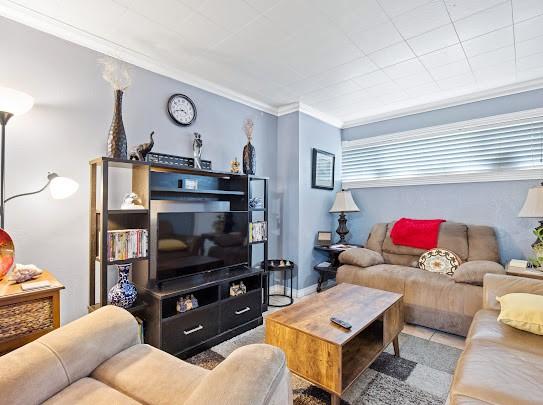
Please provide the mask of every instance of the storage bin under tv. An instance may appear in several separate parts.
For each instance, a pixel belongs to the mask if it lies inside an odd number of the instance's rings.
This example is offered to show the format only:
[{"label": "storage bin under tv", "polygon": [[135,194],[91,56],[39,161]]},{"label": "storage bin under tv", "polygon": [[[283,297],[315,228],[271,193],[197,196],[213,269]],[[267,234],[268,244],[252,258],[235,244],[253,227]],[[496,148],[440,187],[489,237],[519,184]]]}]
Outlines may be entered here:
[{"label": "storage bin under tv", "polygon": [[[267,285],[262,279],[267,277],[267,270],[253,267],[262,259],[267,259],[268,249],[266,241],[258,245],[248,244],[247,263],[172,279],[163,280],[157,275],[158,231],[158,218],[161,213],[175,212],[182,206],[180,213],[193,211],[214,213],[220,211],[246,214],[248,222],[263,220],[268,221],[268,178],[249,176],[224,172],[172,167],[147,162],[129,161],[101,157],[90,162],[91,170],[89,297],[89,310],[93,310],[107,303],[108,267],[116,263],[107,260],[103,253],[106,239],[104,230],[129,229],[149,229],[149,256],[130,260],[133,265],[131,277],[138,289],[139,296],[136,307],[129,309],[144,320],[145,342],[181,357],[186,357],[262,324],[262,312],[267,306]],[[119,205],[111,207],[111,184],[118,188],[119,181],[111,178],[118,169],[126,171],[129,178],[126,191],[135,191],[141,198],[144,210],[120,210]],[[199,301],[199,307],[183,313],[176,313],[177,298],[192,293]],[[229,297],[229,288],[233,281],[244,281],[248,288],[247,294],[236,297]],[[251,185],[257,183],[264,205],[256,209],[249,208],[249,199],[255,195]],[[253,257],[254,247],[263,247],[263,257]],[[183,207],[197,205],[197,209]]]}]

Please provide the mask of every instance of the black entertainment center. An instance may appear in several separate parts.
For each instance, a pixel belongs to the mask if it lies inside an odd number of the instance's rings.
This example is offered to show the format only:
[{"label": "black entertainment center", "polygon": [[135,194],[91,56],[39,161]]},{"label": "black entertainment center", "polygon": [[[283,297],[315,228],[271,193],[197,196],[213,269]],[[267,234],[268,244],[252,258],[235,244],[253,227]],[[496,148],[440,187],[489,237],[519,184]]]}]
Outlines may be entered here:
[{"label": "black entertainment center", "polygon": [[[150,243],[148,256],[124,261],[132,263],[132,281],[137,285],[139,296],[131,311],[144,321],[145,342],[180,357],[185,358],[262,324],[262,314],[267,304],[267,268],[260,269],[260,261],[268,258],[268,240],[251,241],[249,234],[253,221],[268,221],[268,178],[222,172],[170,166],[158,163],[99,158],[91,161],[90,300],[89,310],[107,304],[107,267],[114,264],[101,255],[106,245],[104,230],[133,229],[148,229]],[[109,209],[108,186],[112,168],[131,169],[131,189],[141,197],[145,209],[131,210]],[[199,306],[179,313],[178,298],[192,296]],[[230,287],[243,282],[245,294],[231,296]],[[262,199],[263,205],[257,208],[250,206],[249,201],[256,196]],[[96,265],[99,264],[99,300],[96,300]],[[255,262],[254,248],[261,248],[259,260]]]}]

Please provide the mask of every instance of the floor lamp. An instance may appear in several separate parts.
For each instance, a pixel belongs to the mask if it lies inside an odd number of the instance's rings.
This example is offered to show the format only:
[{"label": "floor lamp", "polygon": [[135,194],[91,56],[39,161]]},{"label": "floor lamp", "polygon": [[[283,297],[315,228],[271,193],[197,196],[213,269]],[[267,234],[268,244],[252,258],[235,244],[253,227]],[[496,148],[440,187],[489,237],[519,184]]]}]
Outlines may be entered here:
[{"label": "floor lamp", "polygon": [[32,108],[34,102],[32,97],[24,93],[10,88],[0,87],[0,117],[1,133],[0,148],[1,146],[0,157],[1,161],[0,166],[0,228],[4,228],[5,206],[5,148],[6,126],[9,120],[14,116],[24,114]]},{"label": "floor lamp", "polygon": [[1,138],[0,143],[1,147],[0,156],[1,160],[0,167],[0,228],[4,228],[5,218],[5,203],[16,198],[40,193],[49,187],[53,198],[58,199],[67,198],[78,190],[78,183],[71,179],[59,176],[57,173],[51,172],[48,174],[46,184],[38,190],[19,194],[6,198],[5,195],[5,148],[6,126],[11,117],[23,114],[31,109],[33,105],[33,98],[27,94],[8,88],[0,87],[0,112]]}]

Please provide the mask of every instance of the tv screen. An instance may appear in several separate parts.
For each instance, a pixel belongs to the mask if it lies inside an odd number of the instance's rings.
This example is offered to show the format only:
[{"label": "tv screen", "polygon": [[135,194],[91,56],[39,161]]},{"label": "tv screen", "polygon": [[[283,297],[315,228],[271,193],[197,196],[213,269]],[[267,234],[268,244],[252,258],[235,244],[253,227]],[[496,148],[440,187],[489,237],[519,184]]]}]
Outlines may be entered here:
[{"label": "tv screen", "polygon": [[215,269],[248,263],[248,216],[246,212],[183,212],[181,213],[158,213],[158,222],[157,253],[157,281],[161,281]]}]

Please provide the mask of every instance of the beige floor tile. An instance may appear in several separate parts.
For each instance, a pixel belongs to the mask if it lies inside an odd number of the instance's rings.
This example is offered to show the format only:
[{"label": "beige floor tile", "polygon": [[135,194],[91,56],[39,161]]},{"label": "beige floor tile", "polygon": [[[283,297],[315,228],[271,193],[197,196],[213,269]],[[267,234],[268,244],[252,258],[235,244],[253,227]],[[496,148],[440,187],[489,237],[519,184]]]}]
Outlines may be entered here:
[{"label": "beige floor tile", "polygon": [[429,340],[435,332],[435,330],[428,328],[416,325],[409,324],[405,324],[404,328],[402,332],[410,335],[424,339]]},{"label": "beige floor tile", "polygon": [[436,331],[430,340],[434,342],[446,345],[457,348],[463,350],[465,346],[465,338],[460,336],[445,333],[440,331]]}]

